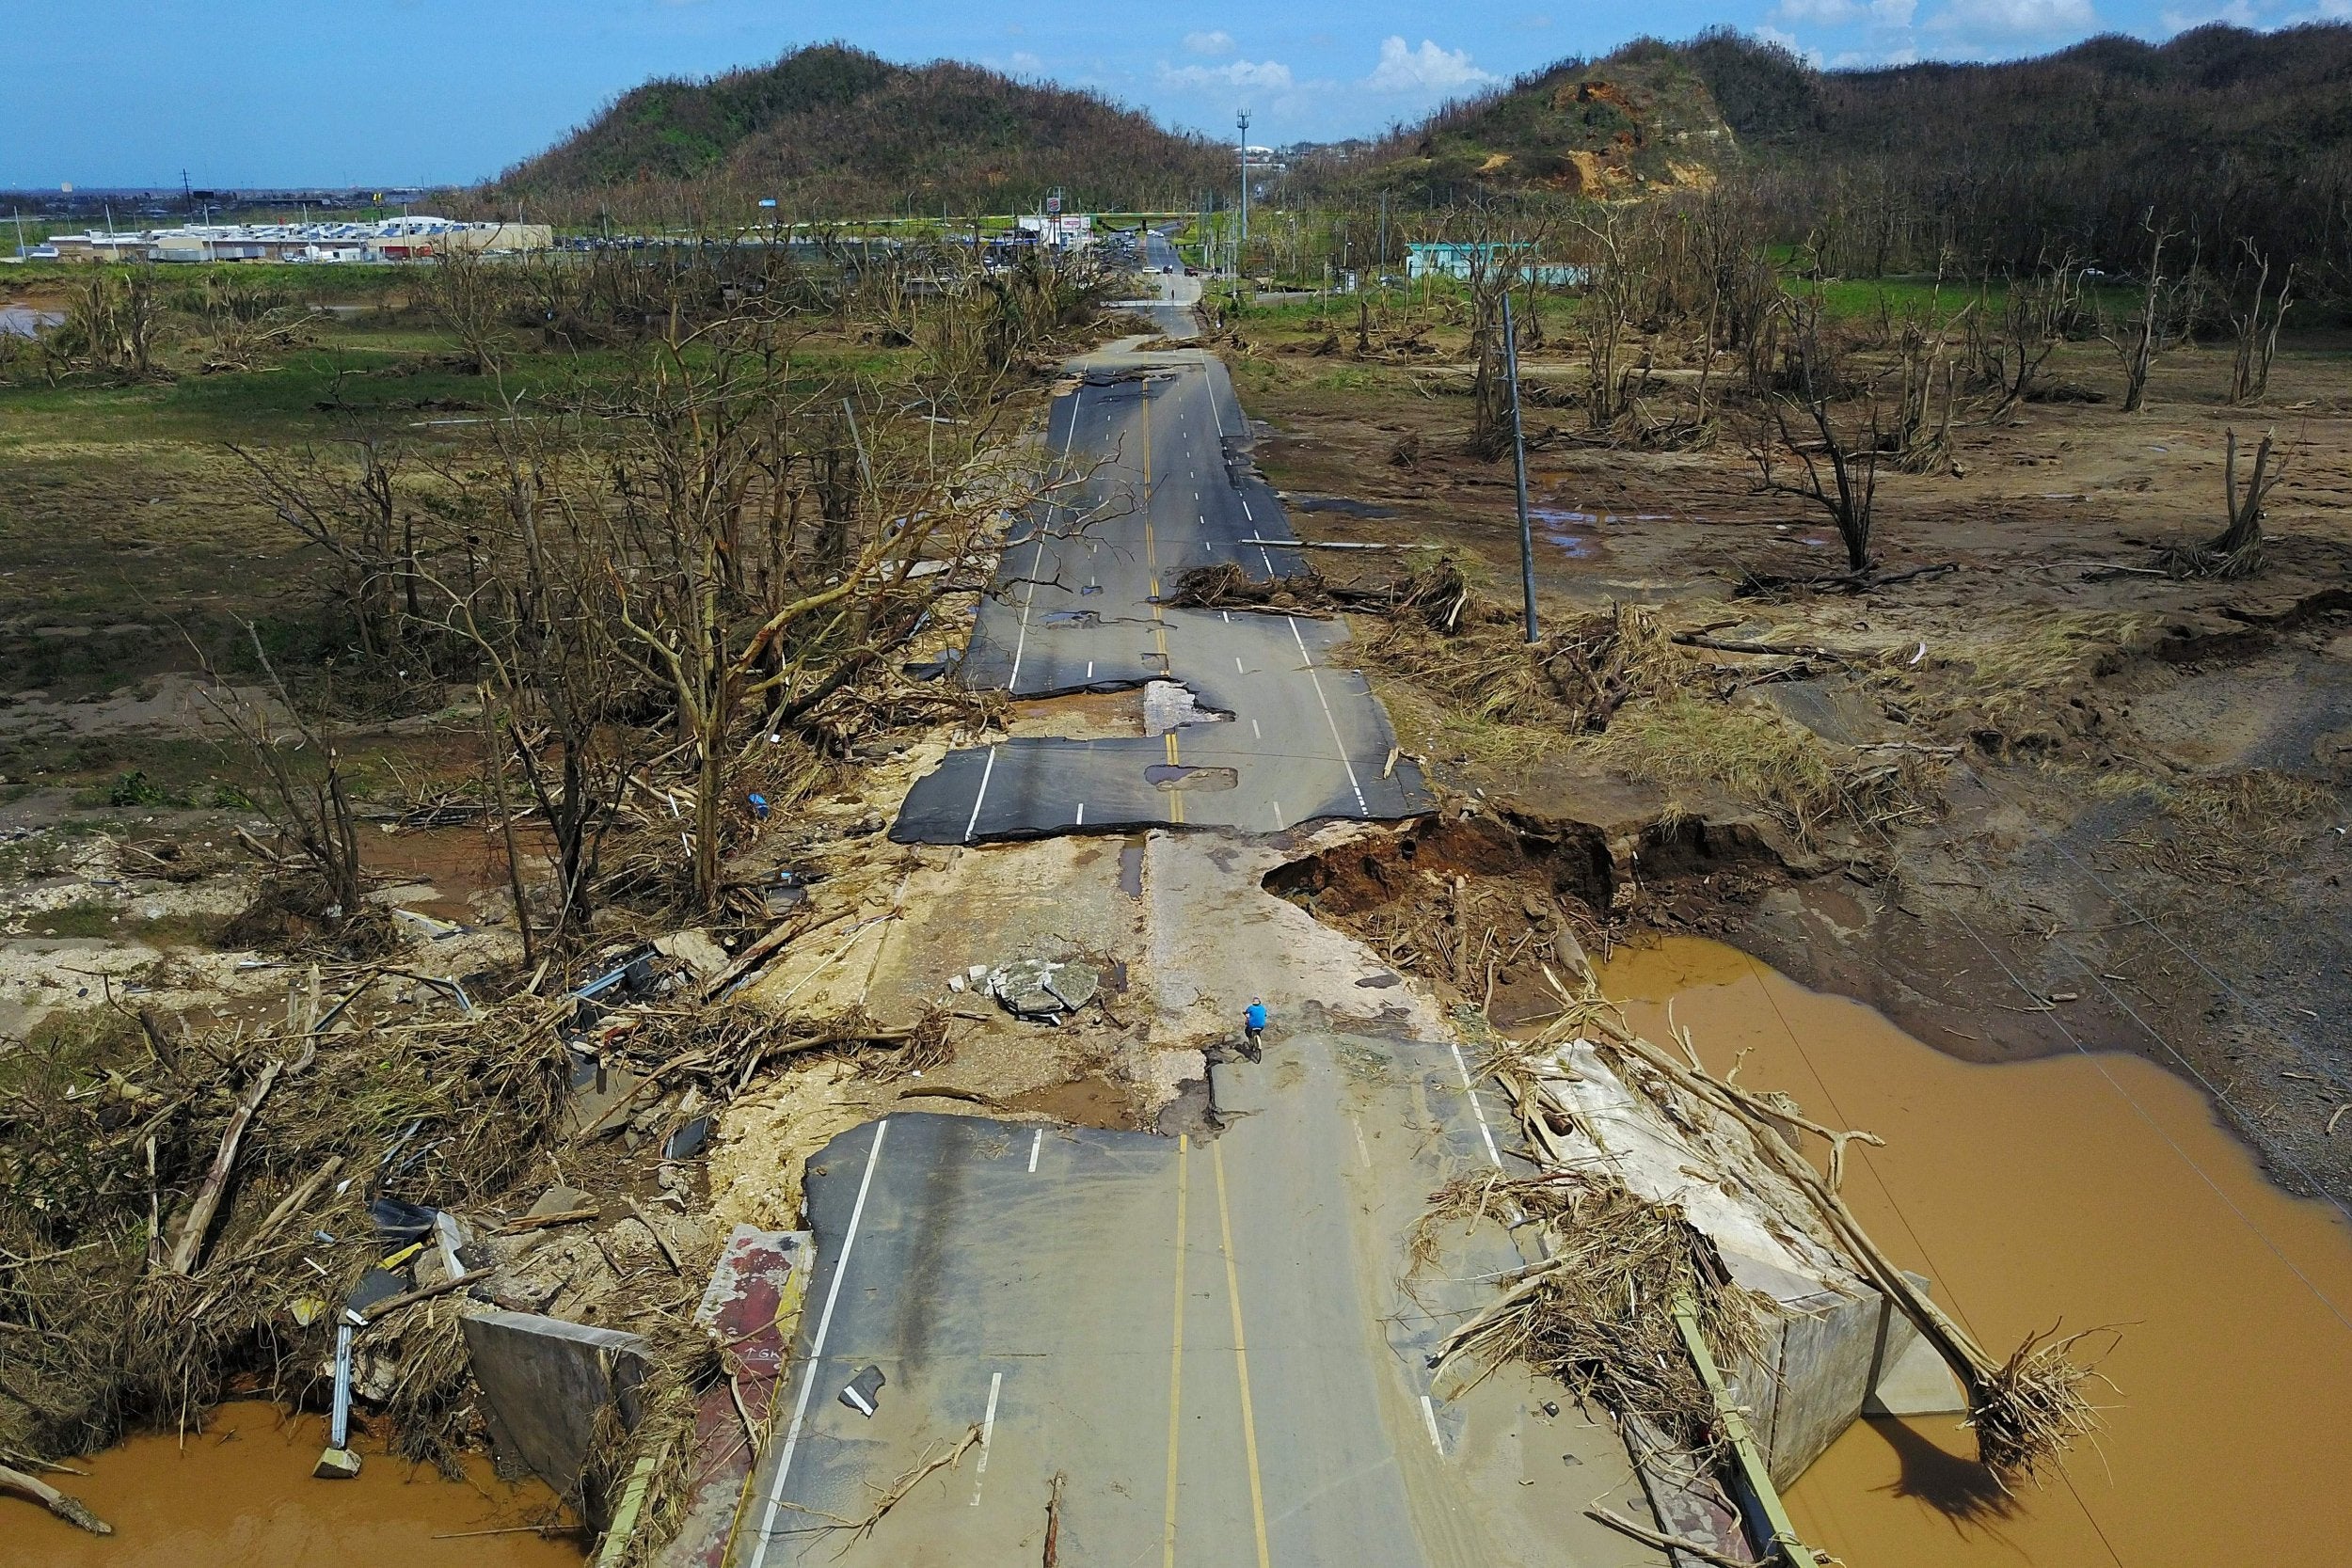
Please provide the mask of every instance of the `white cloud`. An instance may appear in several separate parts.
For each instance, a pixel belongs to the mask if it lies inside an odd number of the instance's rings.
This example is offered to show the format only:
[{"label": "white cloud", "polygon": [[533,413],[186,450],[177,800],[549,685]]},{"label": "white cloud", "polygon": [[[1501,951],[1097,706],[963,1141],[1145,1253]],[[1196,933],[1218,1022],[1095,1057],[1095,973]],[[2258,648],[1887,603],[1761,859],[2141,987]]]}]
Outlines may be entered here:
[{"label": "white cloud", "polygon": [[1289,66],[1273,60],[1256,63],[1240,59],[1222,66],[1160,67],[1160,81],[1173,87],[1200,88],[1228,87],[1272,92],[1288,92],[1296,85]]},{"label": "white cloud", "polygon": [[1237,45],[1232,35],[1220,29],[1210,31],[1197,31],[1186,34],[1183,40],[1184,47],[1189,53],[1215,57],[1233,53]]},{"label": "white cloud", "polygon": [[1017,73],[1032,75],[1041,73],[1044,68],[1043,62],[1040,56],[1027,51],[1017,51],[1010,55],[1008,63],[1010,71]]},{"label": "white cloud", "polygon": [[2249,29],[2258,28],[2260,23],[2249,0],[2230,0],[2217,8],[2189,10],[2168,8],[2161,12],[2160,19],[2164,34],[2169,36],[2218,21]]},{"label": "white cloud", "polygon": [[1817,70],[1821,69],[1825,63],[1820,49],[1804,46],[1794,35],[1765,24],[1755,29],[1756,36],[1762,40],[1790,51]]},{"label": "white cloud", "polygon": [[1918,0],[1780,0],[1772,14],[1780,20],[1793,24],[1802,23],[1834,27],[1867,20],[1873,27],[1899,29],[1911,26]]},{"label": "white cloud", "polygon": [[1433,96],[1496,85],[1501,78],[1474,66],[1467,50],[1446,50],[1425,38],[1417,50],[1409,49],[1402,37],[1392,36],[1381,42],[1379,61],[1362,85],[1373,91]]},{"label": "white cloud", "polygon": [[1929,24],[1940,31],[1960,33],[1984,40],[2016,37],[2041,38],[2062,33],[2086,31],[2096,25],[2097,19],[2091,0],[1955,0]]}]

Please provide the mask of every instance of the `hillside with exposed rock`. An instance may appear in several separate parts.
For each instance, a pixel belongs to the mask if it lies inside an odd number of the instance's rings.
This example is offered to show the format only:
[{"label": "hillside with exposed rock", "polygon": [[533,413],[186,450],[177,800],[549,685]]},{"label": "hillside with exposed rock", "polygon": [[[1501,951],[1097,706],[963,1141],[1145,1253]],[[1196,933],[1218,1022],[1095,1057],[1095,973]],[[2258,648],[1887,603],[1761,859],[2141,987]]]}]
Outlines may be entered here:
[{"label": "hillside with exposed rock", "polygon": [[1735,139],[1700,72],[1673,46],[1642,40],[1595,63],[1572,58],[1519,79],[1505,90],[1445,108],[1380,150],[1379,184],[1451,199],[1477,189],[1541,189],[1594,198],[1631,197],[1647,188],[1705,184],[1720,163],[1737,153]]}]

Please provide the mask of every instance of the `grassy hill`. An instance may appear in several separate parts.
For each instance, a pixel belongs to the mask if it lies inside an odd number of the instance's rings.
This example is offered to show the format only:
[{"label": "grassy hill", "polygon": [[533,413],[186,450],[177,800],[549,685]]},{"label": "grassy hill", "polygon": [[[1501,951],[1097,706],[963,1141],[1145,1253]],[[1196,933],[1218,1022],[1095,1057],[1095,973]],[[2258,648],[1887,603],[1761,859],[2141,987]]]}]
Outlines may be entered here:
[{"label": "grassy hill", "polygon": [[484,194],[493,201],[522,200],[559,218],[601,209],[620,214],[742,221],[759,197],[774,197],[785,215],[807,217],[884,214],[1029,210],[1051,187],[1065,186],[1074,206],[1121,209],[1190,203],[1196,189],[1216,183],[1225,173],[1224,150],[1199,138],[1168,133],[1146,117],[1088,93],[1019,82],[978,67],[945,61],[909,68],[837,43],[797,49],[769,66],[699,81],[656,80],[628,92],[555,148],[507,171]]}]

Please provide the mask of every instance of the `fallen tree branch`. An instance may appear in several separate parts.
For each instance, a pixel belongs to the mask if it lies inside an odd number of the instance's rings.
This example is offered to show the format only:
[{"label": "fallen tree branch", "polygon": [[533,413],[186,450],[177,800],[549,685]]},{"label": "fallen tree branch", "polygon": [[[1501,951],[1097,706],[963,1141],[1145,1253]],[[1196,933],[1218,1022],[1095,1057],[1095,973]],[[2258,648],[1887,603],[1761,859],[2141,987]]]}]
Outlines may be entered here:
[{"label": "fallen tree branch", "polygon": [[1833,649],[1814,644],[1796,644],[1779,645],[1749,641],[1720,638],[1696,632],[1676,632],[1669,639],[1676,644],[1725,652],[1794,657],[1822,657],[1842,663],[1851,661],[1851,656]]},{"label": "fallen tree branch", "polygon": [[361,1311],[359,1315],[371,1324],[398,1310],[450,1292],[485,1277],[494,1271],[485,1268],[471,1270],[442,1281],[387,1298]]},{"label": "fallen tree branch", "polygon": [[947,1451],[931,1459],[901,1477],[886,1491],[867,1516],[854,1528],[859,1537],[869,1535],[877,1524],[923,1481],[939,1470],[954,1466],[963,1454],[981,1442],[981,1425],[976,1421]]},{"label": "fallen tree branch", "polygon": [[667,1238],[653,1223],[632,1196],[626,1199],[631,1213],[652,1237],[675,1275],[683,1275],[684,1271],[682,1263]]},{"label": "fallen tree branch", "polygon": [[194,1272],[247,1126],[284,1069],[283,1061],[273,1061],[263,1069],[231,1115],[212,1164],[184,1220],[167,1263],[170,1272],[186,1277]]},{"label": "fallen tree branch", "polygon": [[86,1531],[103,1536],[114,1534],[112,1527],[101,1519],[79,1501],[35,1478],[5,1465],[0,1465],[0,1492],[14,1493],[40,1503],[55,1515]]},{"label": "fallen tree branch", "polygon": [[539,1215],[529,1215],[502,1224],[499,1228],[500,1234],[516,1234],[567,1224],[598,1219],[602,1214],[598,1206]]},{"label": "fallen tree branch", "polygon": [[1756,1568],[1752,1563],[1724,1555],[1705,1544],[1684,1537],[1648,1529],[1597,1503],[1583,1511],[1587,1516],[1641,1543],[1658,1549],[1683,1553],[1722,1568]]}]

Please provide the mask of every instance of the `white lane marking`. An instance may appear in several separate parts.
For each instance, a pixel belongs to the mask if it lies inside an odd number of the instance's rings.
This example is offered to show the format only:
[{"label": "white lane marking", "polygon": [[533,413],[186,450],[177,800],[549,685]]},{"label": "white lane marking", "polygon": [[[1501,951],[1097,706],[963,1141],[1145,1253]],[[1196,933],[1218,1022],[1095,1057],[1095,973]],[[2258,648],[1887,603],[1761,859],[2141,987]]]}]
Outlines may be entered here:
[{"label": "white lane marking", "polygon": [[993,770],[993,759],[997,748],[992,745],[988,750],[988,755],[981,781],[976,795],[975,802],[963,839],[967,845],[972,840]]},{"label": "white lane marking", "polygon": [[1315,672],[1311,657],[1305,645],[1295,618],[1286,616],[1286,621],[1293,632],[1320,704],[1325,713],[1361,815],[1369,817],[1369,809],[1350,760],[1346,757],[1345,745]]},{"label": "white lane marking", "polygon": [[1003,1374],[999,1371],[993,1373],[979,1441],[979,1456],[976,1469],[976,1484],[970,1506],[978,1507],[990,1452],[990,1449]]},{"label": "white lane marking", "polygon": [[1373,1163],[1359,1120],[1351,1115],[1350,1119],[1362,1164],[1366,1169],[1371,1169]]},{"label": "white lane marking", "polygon": [[1503,1167],[1476,1088],[1458,1044],[1450,1042],[1450,1046],[1491,1162],[1498,1170]]},{"label": "white lane marking", "polygon": [[1253,734],[1253,737],[1262,740],[1263,738],[1258,721],[1252,718],[1251,722]]},{"label": "white lane marking", "polygon": [[1254,523],[1254,515],[1246,499],[1242,498],[1241,502],[1247,519]]},{"label": "white lane marking", "polygon": [[1434,1413],[1434,1408],[1429,1394],[1422,1394],[1421,1401],[1429,1435],[1434,1447],[1442,1457],[1444,1449]]},{"label": "white lane marking", "polygon": [[1235,656],[1234,660],[1236,667],[1237,673],[1246,674],[1242,660],[1239,656]]},{"label": "white lane marking", "polygon": [[1085,803],[1082,801],[1078,803],[1076,810],[1075,826],[1083,826],[1084,821]]},{"label": "white lane marking", "polygon": [[[1025,640],[1037,587],[1037,576],[1041,567],[1042,552],[1050,528],[1044,519],[1041,519],[1038,533],[1038,542],[1029,574],[1014,658],[1008,679],[1007,690],[1009,695],[1017,690],[1018,675],[1025,647]],[[1078,413],[1077,400],[1083,396],[1081,391],[1073,393],[1073,404],[1070,425],[1066,433],[1062,462],[1066,465],[1077,424]]]},{"label": "white lane marking", "polygon": [[824,1351],[832,1321],[855,1243],[888,1123],[888,1118],[878,1121],[868,1158],[809,1354],[794,1413],[748,1568],[762,1568]]},{"label": "white lane marking", "polygon": [[1089,661],[1087,669],[1087,677],[1089,681],[1093,678],[1094,661]]},{"label": "white lane marking", "polygon": [[1269,800],[1278,831],[1285,829],[1286,825],[1279,800]]},{"label": "white lane marking", "polygon": [[1200,351],[1200,365],[1207,388],[1215,424],[1220,440],[1223,436],[1221,412],[1218,408],[1214,381],[1209,375],[1206,351]]},{"label": "white lane marking", "polygon": [[1027,1166],[1028,1173],[1034,1174],[1037,1168],[1041,1147],[1042,1132],[1041,1128],[1033,1132],[1033,1141]]}]

